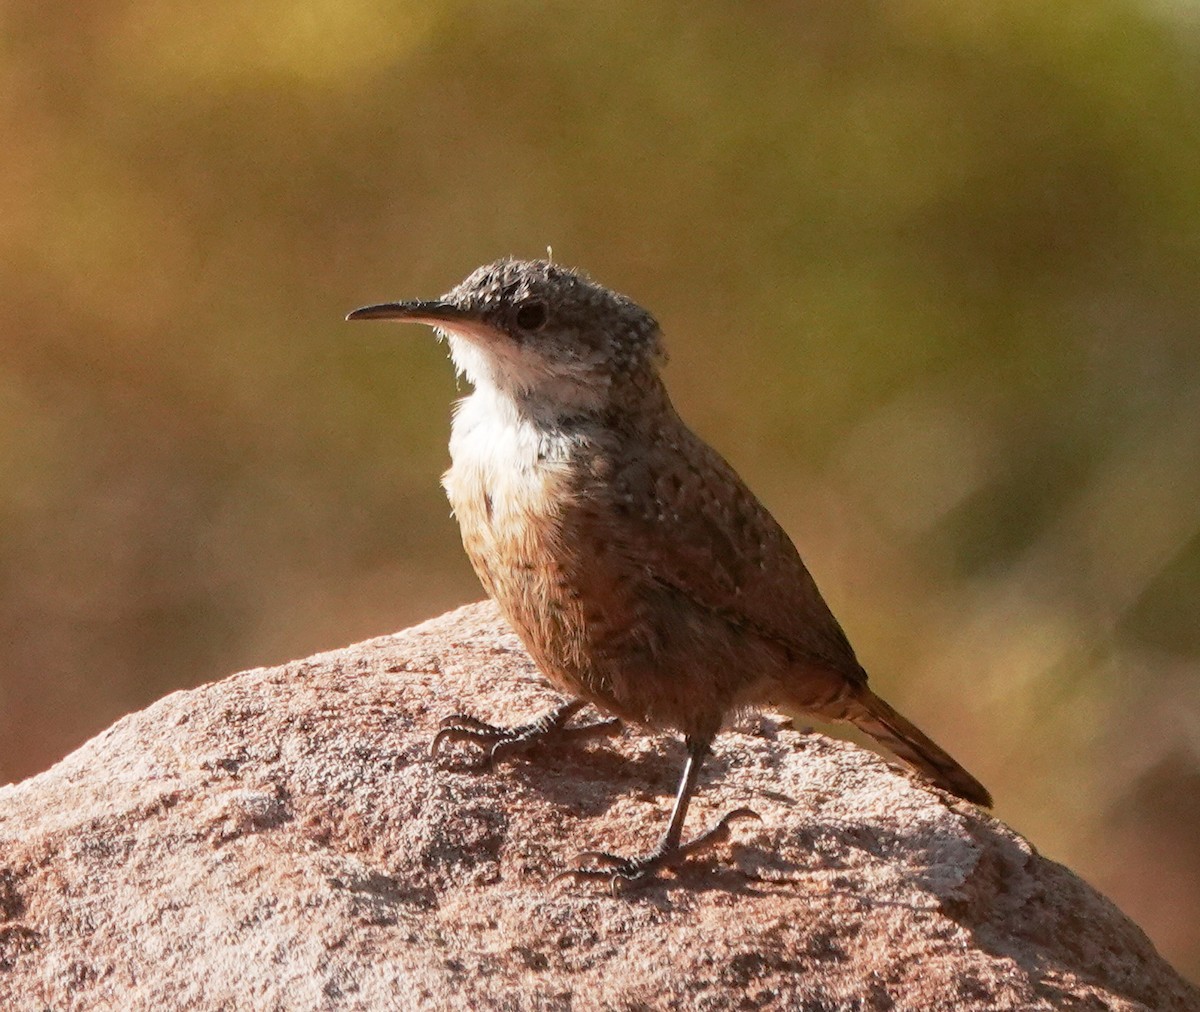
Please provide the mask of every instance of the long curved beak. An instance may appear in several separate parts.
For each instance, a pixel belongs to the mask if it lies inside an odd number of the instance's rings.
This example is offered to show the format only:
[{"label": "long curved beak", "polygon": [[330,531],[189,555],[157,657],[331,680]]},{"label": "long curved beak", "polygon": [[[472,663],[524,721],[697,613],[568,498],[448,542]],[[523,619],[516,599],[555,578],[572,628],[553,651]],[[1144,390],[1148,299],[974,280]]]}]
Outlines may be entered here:
[{"label": "long curved beak", "polygon": [[452,330],[455,323],[476,322],[476,317],[451,303],[437,300],[386,303],[362,307],[351,312],[346,316],[346,320],[387,320],[425,324],[435,326],[444,325]]}]

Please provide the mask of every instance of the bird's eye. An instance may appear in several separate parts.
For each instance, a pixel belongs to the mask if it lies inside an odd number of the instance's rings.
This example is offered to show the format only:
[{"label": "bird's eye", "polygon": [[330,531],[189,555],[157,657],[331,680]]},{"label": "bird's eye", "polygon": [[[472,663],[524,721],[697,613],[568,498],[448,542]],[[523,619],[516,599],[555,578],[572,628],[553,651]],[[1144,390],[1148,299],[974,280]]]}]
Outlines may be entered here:
[{"label": "bird's eye", "polygon": [[547,316],[547,308],[545,303],[538,300],[530,300],[522,303],[517,309],[515,319],[518,326],[524,331],[535,331],[545,324]]}]

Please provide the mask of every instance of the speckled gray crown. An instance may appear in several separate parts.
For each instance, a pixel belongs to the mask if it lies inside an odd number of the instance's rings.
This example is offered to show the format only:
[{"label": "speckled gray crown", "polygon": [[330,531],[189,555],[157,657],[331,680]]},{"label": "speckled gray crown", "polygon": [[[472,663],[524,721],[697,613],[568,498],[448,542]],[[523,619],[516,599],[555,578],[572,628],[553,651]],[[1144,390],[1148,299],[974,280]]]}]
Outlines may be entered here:
[{"label": "speckled gray crown", "polygon": [[584,272],[542,260],[505,258],[478,268],[445,295],[444,299],[465,309],[471,309],[507,330],[511,329],[511,315],[520,306],[533,300],[542,300],[548,308],[554,328],[575,331],[580,339],[590,344],[602,339],[611,347],[616,358],[641,358],[661,361],[664,357],[659,326],[653,316],[631,299],[594,282]]}]

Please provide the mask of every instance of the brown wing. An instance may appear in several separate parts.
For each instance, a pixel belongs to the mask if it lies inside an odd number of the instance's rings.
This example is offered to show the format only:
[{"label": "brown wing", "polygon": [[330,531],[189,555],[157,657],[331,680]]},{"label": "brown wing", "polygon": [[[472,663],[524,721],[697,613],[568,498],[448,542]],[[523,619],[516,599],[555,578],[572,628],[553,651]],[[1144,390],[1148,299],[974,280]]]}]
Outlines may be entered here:
[{"label": "brown wing", "polygon": [[645,438],[626,438],[598,453],[584,501],[593,500],[597,509],[622,521],[609,527],[616,542],[609,550],[623,557],[631,572],[677,591],[698,608],[781,644],[797,658],[836,670],[859,682],[866,678],[841,627],[831,613],[789,537],[725,460],[674,416],[656,435],[657,444],[651,452],[637,450],[646,446]]}]

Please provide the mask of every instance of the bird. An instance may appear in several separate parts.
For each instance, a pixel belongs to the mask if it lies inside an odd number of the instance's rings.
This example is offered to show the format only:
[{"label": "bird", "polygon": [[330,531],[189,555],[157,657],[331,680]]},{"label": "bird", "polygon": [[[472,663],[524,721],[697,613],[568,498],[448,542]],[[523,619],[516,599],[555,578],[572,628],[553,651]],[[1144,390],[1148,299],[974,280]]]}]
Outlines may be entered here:
[{"label": "bird", "polygon": [[[664,338],[657,319],[630,298],[604,287],[582,271],[544,260],[505,258],[480,267],[439,299],[382,303],[355,309],[346,319],[394,321],[430,325],[473,390],[455,406],[449,444],[451,463],[442,480],[474,571],[549,682],[567,698],[549,712],[513,726],[492,725],[466,713],[447,716],[430,746],[434,756],[448,742],[473,742],[489,762],[552,740],[609,733],[618,721],[682,735],[687,753],[671,813],[656,847],[636,856],[587,851],[560,875],[638,886],[730,834],[731,823],[757,814],[741,807],[685,842],[683,828],[703,764],[723,723],[739,712],[765,709],[856,726],[937,787],[983,807],[993,804],[988,791],[951,756],[870,689],[867,674],[788,535],[725,459],[679,418],[663,382]],[[588,703],[606,717],[582,726],[569,722]]]}]

